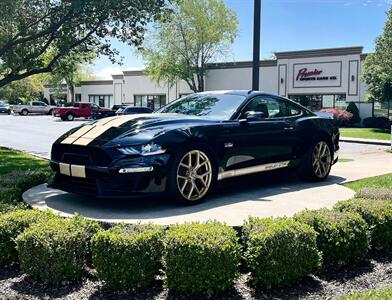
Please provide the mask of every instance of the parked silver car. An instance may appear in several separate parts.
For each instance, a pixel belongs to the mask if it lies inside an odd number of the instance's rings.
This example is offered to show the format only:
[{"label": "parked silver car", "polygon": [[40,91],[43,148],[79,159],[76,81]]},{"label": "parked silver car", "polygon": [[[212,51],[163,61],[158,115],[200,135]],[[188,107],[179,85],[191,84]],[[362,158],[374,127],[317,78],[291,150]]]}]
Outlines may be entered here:
[{"label": "parked silver car", "polygon": [[32,114],[48,114],[48,115],[52,114],[52,111],[56,106],[49,105],[44,102],[40,101],[32,101],[27,104],[23,105],[15,105],[13,109],[13,112],[25,116],[31,113]]}]

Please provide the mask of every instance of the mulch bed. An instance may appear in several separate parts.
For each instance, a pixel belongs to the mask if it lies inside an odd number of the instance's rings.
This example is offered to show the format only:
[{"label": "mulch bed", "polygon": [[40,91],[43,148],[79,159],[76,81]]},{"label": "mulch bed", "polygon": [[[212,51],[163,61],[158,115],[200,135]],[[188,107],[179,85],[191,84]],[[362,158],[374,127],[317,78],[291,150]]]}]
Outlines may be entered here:
[{"label": "mulch bed", "polygon": [[[232,289],[224,293],[213,295],[210,299],[336,299],[343,295],[364,290],[392,285],[392,251],[387,253],[373,253],[369,259],[357,265],[332,271],[322,273],[315,276],[309,276],[295,286],[269,290],[258,289],[251,287],[248,283],[249,275],[243,274]],[[57,287],[52,287],[31,281],[26,275],[20,273],[18,265],[0,269],[0,299],[67,299],[71,300],[92,299],[188,299],[191,297],[182,297],[170,294],[163,286],[162,278],[158,278],[155,285],[147,291],[139,292],[111,292],[106,290],[103,283],[90,274],[80,283],[70,283]],[[196,299],[204,299],[207,297],[200,297]]]}]

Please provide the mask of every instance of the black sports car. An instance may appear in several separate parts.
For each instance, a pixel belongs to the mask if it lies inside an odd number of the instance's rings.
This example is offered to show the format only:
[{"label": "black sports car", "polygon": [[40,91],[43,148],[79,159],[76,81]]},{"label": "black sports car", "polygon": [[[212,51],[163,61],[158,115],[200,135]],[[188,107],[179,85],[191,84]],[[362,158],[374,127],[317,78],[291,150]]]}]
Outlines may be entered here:
[{"label": "black sports car", "polygon": [[145,195],[146,193],[167,192],[172,200],[184,204],[197,203],[205,199],[218,180],[240,175],[289,167],[298,169],[301,175],[308,180],[319,181],[324,180],[329,174],[332,164],[336,162],[339,148],[339,131],[333,120],[318,116],[305,108],[290,100],[266,93],[253,91],[220,91],[193,94],[174,101],[152,114],[143,114],[113,117],[89,123],[71,130],[62,136],[52,146],[51,165],[56,174],[52,186],[72,193],[87,194],[103,197],[125,197]]}]

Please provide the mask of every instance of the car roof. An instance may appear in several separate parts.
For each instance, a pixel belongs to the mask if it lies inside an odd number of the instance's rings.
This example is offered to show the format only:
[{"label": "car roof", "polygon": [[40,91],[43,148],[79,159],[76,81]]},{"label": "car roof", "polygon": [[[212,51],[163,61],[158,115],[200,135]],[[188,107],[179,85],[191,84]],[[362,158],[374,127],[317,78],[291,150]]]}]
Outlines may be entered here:
[{"label": "car roof", "polygon": [[247,97],[261,94],[265,95],[276,96],[278,96],[270,93],[269,93],[261,91],[251,90],[214,90],[210,91],[207,91],[196,93],[199,94],[211,95],[216,94],[222,94],[239,95]]}]

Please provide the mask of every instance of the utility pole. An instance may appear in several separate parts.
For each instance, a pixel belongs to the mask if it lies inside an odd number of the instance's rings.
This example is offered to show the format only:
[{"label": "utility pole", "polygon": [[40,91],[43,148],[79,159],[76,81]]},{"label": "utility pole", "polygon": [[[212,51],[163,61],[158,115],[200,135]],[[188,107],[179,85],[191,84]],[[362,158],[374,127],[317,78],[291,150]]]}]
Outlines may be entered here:
[{"label": "utility pole", "polygon": [[260,51],[260,47],[261,17],[261,0],[254,0],[254,17],[253,40],[253,55],[252,78],[252,90],[259,90],[259,77],[260,79],[259,72]]}]

